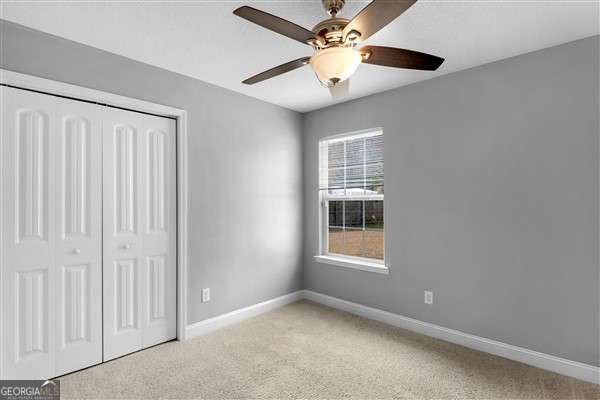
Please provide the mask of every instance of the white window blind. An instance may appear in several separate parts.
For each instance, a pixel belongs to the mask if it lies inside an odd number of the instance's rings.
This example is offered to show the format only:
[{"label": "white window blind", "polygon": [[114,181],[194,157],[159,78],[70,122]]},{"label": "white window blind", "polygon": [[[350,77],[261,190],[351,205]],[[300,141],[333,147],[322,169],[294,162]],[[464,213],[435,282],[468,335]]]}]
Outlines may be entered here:
[{"label": "white window blind", "polygon": [[350,196],[355,197],[383,195],[384,187],[383,136],[382,131],[374,131],[370,132],[320,141],[320,184],[319,188],[326,197],[333,196]]}]

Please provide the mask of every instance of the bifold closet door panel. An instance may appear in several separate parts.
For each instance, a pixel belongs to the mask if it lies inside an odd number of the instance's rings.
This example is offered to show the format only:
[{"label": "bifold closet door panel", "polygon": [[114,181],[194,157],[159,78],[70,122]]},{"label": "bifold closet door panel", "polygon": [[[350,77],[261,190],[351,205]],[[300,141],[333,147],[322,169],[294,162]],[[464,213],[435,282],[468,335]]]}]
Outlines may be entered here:
[{"label": "bifold closet door panel", "polygon": [[102,145],[100,113],[102,109],[96,105],[76,101],[60,99],[57,103],[56,113],[59,124],[59,134],[56,139],[57,169],[56,180],[57,200],[55,213],[57,217],[55,262],[56,268],[55,286],[56,334],[56,369],[53,375],[60,375],[99,363],[102,359],[102,202],[101,194],[102,170]]},{"label": "bifold closet door panel", "polygon": [[142,348],[142,311],[141,293],[143,289],[141,276],[142,242],[140,227],[144,216],[140,204],[143,193],[142,159],[141,155],[143,128],[143,114],[107,108],[104,112],[103,127],[103,260],[104,267],[103,288],[104,316],[103,320],[104,342],[104,361],[109,360]]},{"label": "bifold closet door panel", "polygon": [[54,296],[55,271],[54,267],[55,225],[55,153],[53,146],[56,136],[54,109],[55,105],[53,98],[15,89],[2,87],[2,166],[3,176],[2,199],[3,311],[3,379],[41,379],[52,375],[55,316],[55,310],[50,301]]},{"label": "bifold closet door panel", "polygon": [[103,187],[104,207],[104,278],[104,359],[108,360],[176,337],[176,230],[175,201],[176,197],[175,164],[175,121],[133,112],[111,109],[105,113],[103,128],[104,152],[104,183]]},{"label": "bifold closet door panel", "polygon": [[3,352],[1,356],[3,379],[43,379],[99,362],[102,350],[100,285],[101,281],[100,220],[101,204],[92,198],[100,194],[100,124],[95,106],[23,90],[2,87],[2,130],[1,134],[2,176],[1,210],[3,214],[1,231]]},{"label": "bifold closet door panel", "polygon": [[142,274],[144,307],[143,322],[143,348],[176,338],[176,161],[176,124],[174,120],[152,116],[144,116],[144,126],[143,143],[144,195],[141,207],[144,213],[144,222],[142,232]]}]

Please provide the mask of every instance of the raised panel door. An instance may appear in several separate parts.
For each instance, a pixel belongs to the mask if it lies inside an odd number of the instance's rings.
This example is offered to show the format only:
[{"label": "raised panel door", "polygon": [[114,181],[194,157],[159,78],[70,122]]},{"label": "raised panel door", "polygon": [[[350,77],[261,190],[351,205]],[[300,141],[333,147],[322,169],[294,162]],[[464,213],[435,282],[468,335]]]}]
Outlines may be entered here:
[{"label": "raised panel door", "polygon": [[108,360],[142,348],[142,324],[143,304],[141,297],[143,289],[141,269],[143,265],[141,223],[144,217],[143,212],[139,204],[143,195],[143,167],[141,153],[143,139],[144,123],[142,114],[122,110],[104,109],[103,120],[103,257],[104,272],[103,279],[103,296],[104,310],[103,321],[104,343],[104,360]]},{"label": "raised panel door", "polygon": [[51,145],[55,136],[55,103],[51,97],[12,88],[1,87],[2,109],[2,126],[1,139],[3,184],[2,189],[2,252],[3,274],[2,305],[4,353],[2,357],[4,379],[29,379],[50,377],[53,373],[54,310],[49,301],[54,293],[54,237],[52,230],[55,224],[54,207],[55,179],[55,152]]},{"label": "raised panel door", "polygon": [[102,359],[102,261],[102,224],[101,177],[102,171],[101,110],[99,106],[72,100],[57,99],[56,110],[57,136],[55,142],[57,159],[55,215],[58,219],[55,229],[56,242],[55,261],[56,268],[54,305],[56,312],[56,367],[55,374],[59,375],[99,363]]}]

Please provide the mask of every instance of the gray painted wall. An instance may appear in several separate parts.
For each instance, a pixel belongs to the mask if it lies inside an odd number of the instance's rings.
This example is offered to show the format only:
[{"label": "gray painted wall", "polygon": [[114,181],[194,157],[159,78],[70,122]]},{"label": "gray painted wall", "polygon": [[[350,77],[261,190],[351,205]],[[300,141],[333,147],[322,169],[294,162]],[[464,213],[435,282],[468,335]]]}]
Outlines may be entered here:
[{"label": "gray painted wall", "polygon": [[[302,278],[302,199],[299,195],[302,189],[302,144],[301,140],[302,118],[300,114],[196,80],[93,48],[0,20],[1,40],[0,66],[6,69],[168,105],[188,110],[190,199],[189,240],[189,300],[188,323],[194,322],[250,305],[300,289]],[[201,303],[201,287],[211,287],[211,302]]]},{"label": "gray painted wall", "polygon": [[[305,251],[304,287],[316,291],[489,338],[599,366],[598,153],[598,36],[460,72],[308,114],[303,118],[299,114],[174,73],[0,20],[1,38],[0,67],[189,110],[190,121],[190,242],[189,323],[198,321],[302,288],[302,240]],[[317,247],[317,141],[322,136],[378,126],[384,127],[386,146],[386,255],[391,274],[387,276],[313,263]],[[200,287],[212,287],[212,302],[200,303]],[[435,305],[423,305],[423,289],[435,291]],[[302,188],[302,127],[304,122],[304,199],[300,195]]]},{"label": "gray painted wall", "polygon": [[[307,114],[304,121],[305,147],[305,287],[311,290],[503,342],[594,365],[599,365],[599,261],[598,256],[599,156],[599,40],[597,36],[445,76]],[[316,263],[312,257],[317,253],[317,214],[318,140],[323,136],[381,126],[385,133],[386,255],[391,274],[387,276]],[[435,304],[430,307],[423,303],[423,290],[434,290]]]}]

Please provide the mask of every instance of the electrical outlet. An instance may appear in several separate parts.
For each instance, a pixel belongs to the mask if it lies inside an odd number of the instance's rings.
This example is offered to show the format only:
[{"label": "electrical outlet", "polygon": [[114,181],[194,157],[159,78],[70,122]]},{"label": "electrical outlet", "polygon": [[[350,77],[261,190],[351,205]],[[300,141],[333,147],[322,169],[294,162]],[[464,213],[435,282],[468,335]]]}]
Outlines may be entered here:
[{"label": "electrical outlet", "polygon": [[433,293],[430,291],[424,291],[424,300],[425,304],[432,305],[433,303]]},{"label": "electrical outlet", "polygon": [[203,288],[202,291],[202,302],[209,302],[210,300],[210,288]]}]

